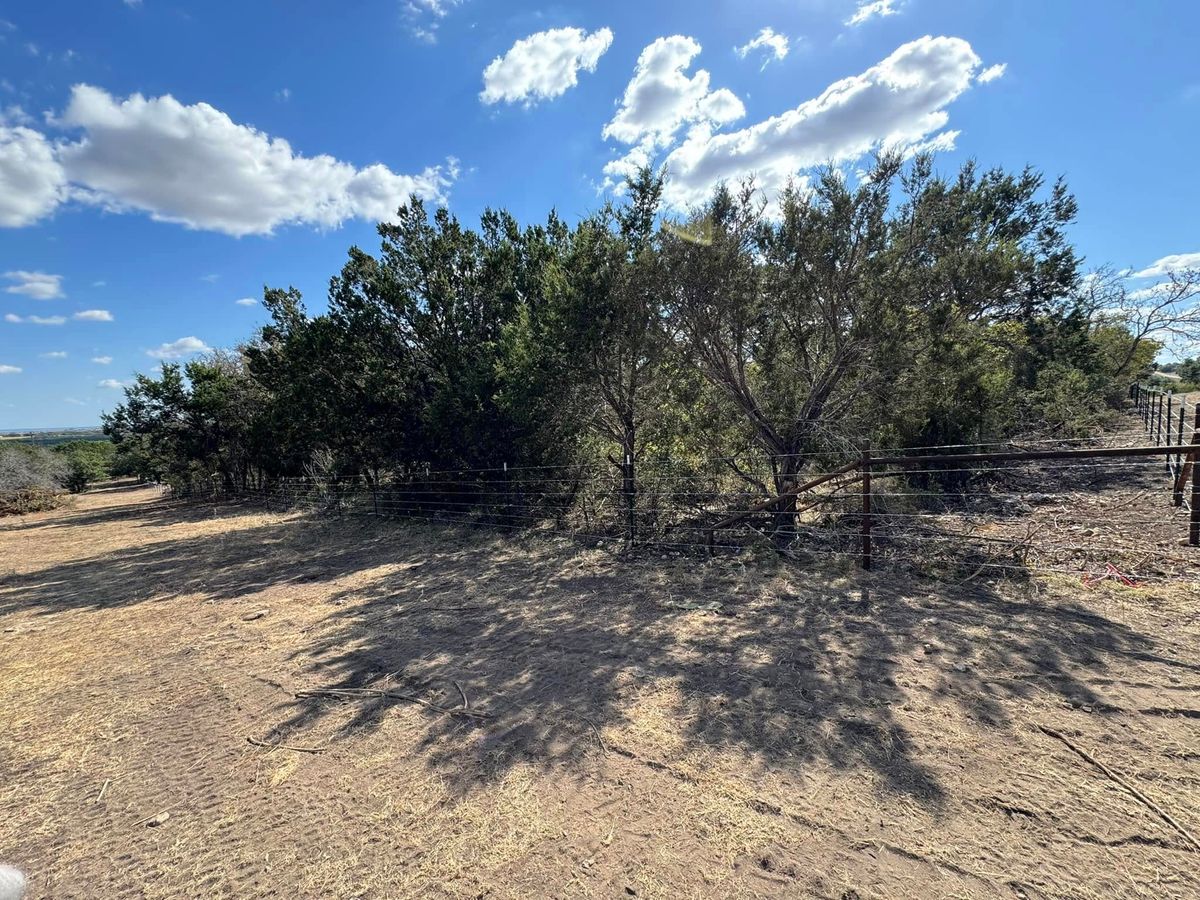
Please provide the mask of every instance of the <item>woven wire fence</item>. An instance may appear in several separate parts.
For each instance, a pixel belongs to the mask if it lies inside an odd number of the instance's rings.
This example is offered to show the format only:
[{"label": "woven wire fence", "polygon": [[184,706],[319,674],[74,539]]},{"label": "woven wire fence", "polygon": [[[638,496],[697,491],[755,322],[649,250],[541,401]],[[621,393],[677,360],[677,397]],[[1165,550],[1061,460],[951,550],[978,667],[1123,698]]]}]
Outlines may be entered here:
[{"label": "woven wire fence", "polygon": [[795,488],[811,476],[821,484],[779,500],[770,462],[749,457],[639,462],[631,495],[622,468],[601,462],[551,467],[419,468],[373,478],[325,476],[287,478],[250,490],[228,491],[215,478],[176,487],[171,496],[187,500],[243,499],[280,511],[302,509],[332,514],[377,516],[524,532],[565,534],[617,547],[658,549],[695,554],[731,554],[762,547],[800,561],[828,558],[862,562],[865,545],[876,567],[958,578],[1052,574],[1136,584],[1200,578],[1200,550],[1187,542],[1194,522],[1192,491],[1196,476],[1186,464],[1197,437],[1194,422],[1185,428],[1172,434],[1179,453],[1078,458],[938,461],[945,456],[1081,451],[1137,442],[1139,428],[1108,438],[907,448],[876,448],[875,457],[894,461],[872,468],[868,489],[860,459],[826,454],[789,458]]}]

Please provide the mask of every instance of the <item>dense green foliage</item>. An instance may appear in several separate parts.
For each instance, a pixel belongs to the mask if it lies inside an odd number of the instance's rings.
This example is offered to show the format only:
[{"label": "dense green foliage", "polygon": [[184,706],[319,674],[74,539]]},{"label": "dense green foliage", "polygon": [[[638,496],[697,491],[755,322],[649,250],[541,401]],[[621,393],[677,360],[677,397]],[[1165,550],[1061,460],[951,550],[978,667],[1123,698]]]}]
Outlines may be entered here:
[{"label": "dense green foliage", "polygon": [[65,459],[68,469],[62,484],[73,493],[79,493],[86,489],[88,485],[112,477],[116,455],[116,447],[110,441],[98,441],[76,440],[55,445],[51,451]]},{"label": "dense green foliage", "polygon": [[487,211],[477,230],[414,199],[379,229],[381,248],[375,256],[355,247],[330,285],[327,312],[310,315],[297,290],[266,289],[270,323],[236,352],[216,354],[139,378],[104,424],[125,466],[142,477],[181,482],[204,476],[234,489],[301,474],[381,478],[423,467],[458,470],[508,466],[611,465],[632,497],[642,473],[720,458],[759,492],[786,487],[807,465],[863,445],[912,446],[994,440],[1034,432],[1071,437],[1092,427],[1122,401],[1129,381],[1150,368],[1158,346],[1093,313],[1077,298],[1080,262],[1066,235],[1077,206],[1061,182],[1048,186],[1032,169],[1014,174],[967,165],[952,179],[937,177],[928,158],[882,157],[857,185],[831,170],[806,189],[789,189],[769,209],[752,185],[723,189],[681,221],[661,212],[662,176],[646,170],[630,181],[624,200],[570,226],[552,212],[544,223],[521,227],[506,211]]}]

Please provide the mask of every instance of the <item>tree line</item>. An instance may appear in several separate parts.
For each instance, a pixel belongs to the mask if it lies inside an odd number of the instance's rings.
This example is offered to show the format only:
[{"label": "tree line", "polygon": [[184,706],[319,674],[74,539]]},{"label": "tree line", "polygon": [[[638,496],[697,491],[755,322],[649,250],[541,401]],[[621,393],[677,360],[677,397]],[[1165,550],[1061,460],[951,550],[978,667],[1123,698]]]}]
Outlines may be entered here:
[{"label": "tree line", "polygon": [[381,480],[421,467],[445,470],[561,466],[582,461],[609,468],[632,503],[643,467],[718,459],[757,493],[786,492],[809,466],[864,445],[906,447],[990,441],[1031,433],[1076,437],[1121,405],[1130,379],[1148,371],[1160,347],[1152,330],[1137,334],[1081,276],[1081,259],[1067,236],[1078,206],[1062,181],[1049,182],[1037,171],[984,170],[969,162],[951,177],[938,174],[927,154],[907,160],[884,154],[855,180],[831,168],[768,199],[751,182],[717,188],[705,204],[677,218],[661,209],[665,173],[644,169],[629,180],[623,197],[572,225],[552,211],[542,223],[522,225],[505,210],[487,210],[475,228],[414,198],[378,229],[381,245],[374,255],[354,246],[329,286],[327,311],[313,315],[296,289],[267,288],[263,300],[271,320],[241,346],[138,377],[103,423],[126,465],[143,477],[175,482],[214,477],[231,490],[307,473]]}]

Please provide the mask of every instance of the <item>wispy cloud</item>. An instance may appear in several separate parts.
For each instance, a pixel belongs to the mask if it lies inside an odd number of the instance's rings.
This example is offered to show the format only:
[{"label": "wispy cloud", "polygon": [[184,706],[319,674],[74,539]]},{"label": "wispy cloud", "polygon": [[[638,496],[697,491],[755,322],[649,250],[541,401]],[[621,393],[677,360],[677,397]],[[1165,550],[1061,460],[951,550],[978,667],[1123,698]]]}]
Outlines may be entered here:
[{"label": "wispy cloud", "polygon": [[58,315],[43,317],[44,316],[31,315],[23,317],[9,312],[4,318],[6,322],[14,324],[30,324],[46,326],[58,326],[62,325],[67,321],[65,316]]},{"label": "wispy cloud", "polygon": [[845,24],[852,27],[860,25],[874,18],[880,18],[896,14],[901,0],[860,0],[856,9],[850,18],[846,20]]},{"label": "wispy cloud", "polygon": [[462,4],[462,0],[406,0],[404,6],[405,16],[409,23],[410,30],[413,36],[428,43],[436,43],[441,20],[454,8]]},{"label": "wispy cloud", "polygon": [[48,300],[60,298],[65,296],[62,287],[63,276],[36,271],[12,270],[4,273],[3,277],[13,283],[4,288],[7,293],[23,295],[40,300]]},{"label": "wispy cloud", "polygon": [[1167,255],[1157,260],[1149,266],[1139,271],[1133,273],[1131,277],[1140,278],[1162,277],[1174,272],[1190,269],[1200,269],[1200,252]]},{"label": "wispy cloud", "polygon": [[1007,69],[1007,64],[1003,63],[998,63],[986,68],[977,76],[976,80],[980,83],[987,83],[1003,77]]},{"label": "wispy cloud", "polygon": [[789,38],[785,35],[775,32],[771,27],[763,27],[755,37],[740,47],[736,47],[735,51],[740,58],[744,59],[751,53],[757,50],[762,50],[764,58],[761,69],[765,69],[772,60],[781,61],[788,55],[790,48]]}]

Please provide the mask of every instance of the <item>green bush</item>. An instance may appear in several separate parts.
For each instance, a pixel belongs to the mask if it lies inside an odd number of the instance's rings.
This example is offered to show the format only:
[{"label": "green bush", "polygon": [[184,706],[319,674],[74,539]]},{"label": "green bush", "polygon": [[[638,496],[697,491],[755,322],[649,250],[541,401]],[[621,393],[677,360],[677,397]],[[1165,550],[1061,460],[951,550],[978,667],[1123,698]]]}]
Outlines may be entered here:
[{"label": "green bush", "polygon": [[73,494],[85,491],[89,484],[104,480],[112,476],[116,452],[115,446],[109,441],[80,441],[66,442],[53,448],[53,452],[66,460],[67,468],[63,483]]}]

